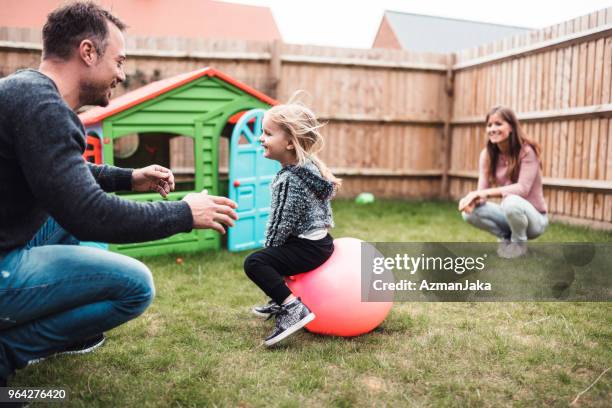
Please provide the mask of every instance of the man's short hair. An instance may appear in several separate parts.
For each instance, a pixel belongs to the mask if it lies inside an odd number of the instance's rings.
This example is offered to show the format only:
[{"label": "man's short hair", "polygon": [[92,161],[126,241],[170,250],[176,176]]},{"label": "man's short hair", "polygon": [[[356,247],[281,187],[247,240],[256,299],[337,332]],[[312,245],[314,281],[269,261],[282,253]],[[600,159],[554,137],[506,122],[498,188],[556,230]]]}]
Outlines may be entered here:
[{"label": "man's short hair", "polygon": [[127,27],[124,23],[105,9],[90,1],[84,2],[78,1],[59,8],[50,13],[43,28],[43,51],[42,58],[45,59],[53,57],[68,60],[84,39],[91,40],[98,54],[103,56],[108,43],[108,32],[107,21],[113,24],[123,31]]}]

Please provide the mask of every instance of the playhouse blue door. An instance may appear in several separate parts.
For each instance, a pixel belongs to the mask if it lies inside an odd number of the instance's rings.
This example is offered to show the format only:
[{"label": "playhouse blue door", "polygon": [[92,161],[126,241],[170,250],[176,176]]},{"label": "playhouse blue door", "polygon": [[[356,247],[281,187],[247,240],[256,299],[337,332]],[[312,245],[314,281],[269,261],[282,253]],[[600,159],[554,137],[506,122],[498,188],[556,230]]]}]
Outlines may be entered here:
[{"label": "playhouse blue door", "polygon": [[239,218],[234,227],[229,229],[228,236],[228,250],[233,251],[240,251],[263,246],[266,223],[270,210],[270,184],[275,175],[280,169],[280,163],[263,157],[263,148],[259,141],[262,131],[263,109],[254,109],[245,113],[238,121],[231,136],[230,147],[229,176],[229,198],[235,201],[238,205],[237,211]]}]

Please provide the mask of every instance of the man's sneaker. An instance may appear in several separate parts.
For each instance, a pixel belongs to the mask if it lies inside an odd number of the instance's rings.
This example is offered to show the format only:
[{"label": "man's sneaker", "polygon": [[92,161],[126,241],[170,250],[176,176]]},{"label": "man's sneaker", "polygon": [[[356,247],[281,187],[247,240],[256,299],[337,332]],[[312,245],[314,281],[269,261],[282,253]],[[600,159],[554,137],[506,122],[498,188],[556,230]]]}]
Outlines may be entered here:
[{"label": "man's sneaker", "polygon": [[280,307],[274,300],[270,300],[266,305],[258,306],[252,308],[252,313],[260,317],[264,317],[269,319],[271,317],[277,314],[280,309]]},{"label": "man's sneaker", "polygon": [[[29,402],[14,401],[16,402],[0,402],[0,408],[20,408],[29,406]],[[7,380],[8,379],[0,377],[0,387],[8,387]]]},{"label": "man's sneaker", "polygon": [[315,314],[313,313],[302,303],[300,297],[288,304],[280,306],[280,310],[276,313],[276,322],[274,331],[266,338],[264,342],[266,346],[271,346],[286,338],[302,328],[315,319]]},{"label": "man's sneaker", "polygon": [[93,351],[99,347],[102,346],[106,338],[104,334],[102,333],[91,338],[73,343],[73,344],[66,346],[62,349],[51,355],[50,356],[37,358],[29,361],[28,365],[36,364],[41,362],[51,357],[62,355],[81,354],[85,354]]},{"label": "man's sneaker", "polygon": [[29,402],[16,401],[14,402],[0,402],[0,408],[19,408],[30,407]]}]

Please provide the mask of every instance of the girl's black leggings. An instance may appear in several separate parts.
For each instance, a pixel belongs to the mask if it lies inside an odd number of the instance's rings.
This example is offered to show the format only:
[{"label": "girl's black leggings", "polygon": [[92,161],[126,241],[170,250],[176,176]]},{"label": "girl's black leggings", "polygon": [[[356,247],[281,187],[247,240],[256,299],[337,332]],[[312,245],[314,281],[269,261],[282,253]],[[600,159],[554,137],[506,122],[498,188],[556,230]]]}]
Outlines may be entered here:
[{"label": "girl's black leggings", "polygon": [[256,285],[279,305],[288,297],[291,293],[284,280],[283,276],[290,276],[310,271],[323,264],[332,255],[334,247],[332,238],[329,234],[324,238],[316,241],[294,237],[289,238],[287,242],[281,246],[265,248],[250,255],[245,259],[244,268],[247,275]]}]

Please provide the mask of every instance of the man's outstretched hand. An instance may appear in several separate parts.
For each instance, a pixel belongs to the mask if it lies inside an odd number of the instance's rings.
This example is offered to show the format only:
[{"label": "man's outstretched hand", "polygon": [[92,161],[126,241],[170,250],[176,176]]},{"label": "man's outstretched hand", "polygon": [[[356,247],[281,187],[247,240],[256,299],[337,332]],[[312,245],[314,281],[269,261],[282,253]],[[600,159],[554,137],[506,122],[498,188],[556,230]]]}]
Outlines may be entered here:
[{"label": "man's outstretched hand", "polygon": [[225,197],[211,196],[205,191],[198,193],[189,193],[182,200],[187,202],[191,209],[193,218],[193,229],[213,229],[225,235],[225,230],[224,226],[229,227],[234,226],[234,220],[239,219],[234,209],[238,207],[235,202]]},{"label": "man's outstretched hand", "polygon": [[169,193],[175,189],[175,183],[174,176],[171,170],[159,165],[152,165],[139,169],[134,169],[132,175],[132,187],[133,191],[142,192],[152,191],[157,192],[163,197],[166,198]]}]

